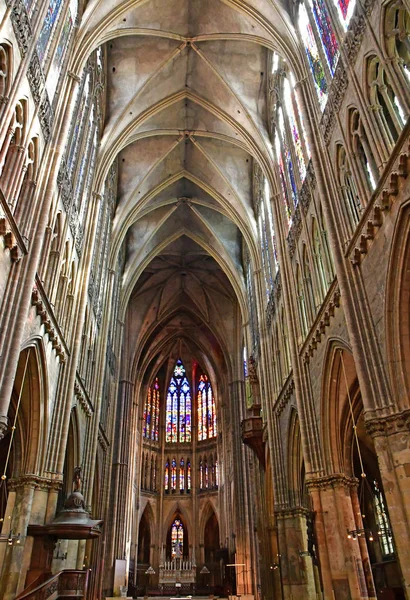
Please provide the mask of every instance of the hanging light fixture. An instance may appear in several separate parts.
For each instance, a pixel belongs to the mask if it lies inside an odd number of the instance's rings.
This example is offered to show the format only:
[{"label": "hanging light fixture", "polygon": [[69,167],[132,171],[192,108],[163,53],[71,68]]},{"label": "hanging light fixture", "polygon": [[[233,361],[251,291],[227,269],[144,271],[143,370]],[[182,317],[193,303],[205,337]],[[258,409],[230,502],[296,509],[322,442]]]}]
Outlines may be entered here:
[{"label": "hanging light fixture", "polygon": [[[346,372],[343,355],[343,350],[340,350],[340,356],[345,384],[349,404],[349,408],[353,426],[353,431],[361,470],[358,493],[360,510],[358,513],[362,519],[366,519],[365,508],[364,510],[365,494],[365,489],[367,489],[373,499],[374,495],[365,472],[357,431],[357,426],[354,415],[352,402],[348,385]],[[372,530],[363,526],[362,528],[356,528],[351,530],[347,529],[347,538],[354,541],[360,538],[366,538],[368,541],[373,542],[375,538]],[[390,529],[378,527],[376,535],[380,537],[386,535],[392,536]]]}]

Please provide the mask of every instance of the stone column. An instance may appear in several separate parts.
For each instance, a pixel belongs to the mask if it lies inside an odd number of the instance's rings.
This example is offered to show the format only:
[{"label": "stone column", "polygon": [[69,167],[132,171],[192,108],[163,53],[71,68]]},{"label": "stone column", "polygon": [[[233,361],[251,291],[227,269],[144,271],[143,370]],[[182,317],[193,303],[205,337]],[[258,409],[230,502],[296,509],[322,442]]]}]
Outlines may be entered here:
[{"label": "stone column", "polygon": [[400,413],[381,418],[372,418],[366,422],[366,427],[374,442],[386,501],[396,549],[402,575],[402,584],[407,598],[410,598],[410,459],[410,409]]},{"label": "stone column", "polygon": [[302,508],[294,508],[280,510],[276,512],[280,542],[281,553],[276,564],[280,565],[280,573],[284,599],[292,598],[294,600],[299,600],[316,599],[317,589],[316,591],[312,560],[305,560],[303,554],[307,548],[307,532],[306,517],[307,511]]},{"label": "stone column", "polygon": [[9,481],[9,494],[3,530],[3,534],[9,531],[9,522],[14,535],[20,534],[20,542],[16,543],[15,538],[12,545],[0,544],[0,565],[1,570],[0,585],[0,596],[5,600],[13,600],[16,594],[20,593],[25,587],[26,575],[30,565],[33,542],[33,538],[26,536],[28,524],[44,524],[48,514],[48,499],[50,490],[55,496],[58,492],[60,482],[32,475],[25,475]]},{"label": "stone column", "polygon": [[311,493],[316,520],[316,537],[322,576],[325,600],[359,600],[370,599],[375,600],[374,585],[367,585],[364,563],[369,560],[367,549],[359,545],[358,541],[348,538],[348,531],[364,527],[356,514],[352,500],[352,489],[355,493],[358,483],[356,478],[349,478],[341,474],[336,474],[329,476],[309,480],[307,485]]}]

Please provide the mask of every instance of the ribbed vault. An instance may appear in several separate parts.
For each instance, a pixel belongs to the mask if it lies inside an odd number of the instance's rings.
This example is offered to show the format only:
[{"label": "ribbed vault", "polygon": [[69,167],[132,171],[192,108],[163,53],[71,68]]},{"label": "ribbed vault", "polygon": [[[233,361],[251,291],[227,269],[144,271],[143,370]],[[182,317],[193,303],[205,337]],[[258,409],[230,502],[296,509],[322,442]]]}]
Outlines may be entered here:
[{"label": "ribbed vault", "polygon": [[183,343],[191,354],[210,361],[213,369],[227,371],[229,358],[237,353],[240,343],[234,334],[247,319],[242,262],[243,247],[248,246],[255,268],[259,268],[255,244],[257,229],[252,200],[252,177],[254,162],[259,163],[268,178],[273,193],[276,186],[271,171],[272,149],[269,137],[267,102],[267,85],[271,51],[275,50],[292,61],[299,51],[286,9],[281,3],[268,0],[144,0],[95,0],[87,3],[72,71],[79,70],[91,50],[104,43],[107,67],[105,127],[100,149],[99,186],[115,160],[118,167],[118,194],[111,261],[114,266],[120,248],[125,249],[122,310],[132,324],[129,352],[130,362],[140,375],[163,362],[177,343]]}]

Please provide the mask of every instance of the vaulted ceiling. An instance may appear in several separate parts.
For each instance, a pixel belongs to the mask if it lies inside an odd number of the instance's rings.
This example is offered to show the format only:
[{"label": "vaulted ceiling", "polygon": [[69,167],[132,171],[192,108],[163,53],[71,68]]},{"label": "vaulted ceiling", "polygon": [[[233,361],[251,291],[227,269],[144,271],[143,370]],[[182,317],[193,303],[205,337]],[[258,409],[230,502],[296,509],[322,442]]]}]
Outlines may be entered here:
[{"label": "vaulted ceiling", "polygon": [[101,182],[114,159],[118,160],[118,201],[114,224],[113,260],[121,245],[126,246],[126,262],[123,280],[124,297],[129,304],[133,331],[129,342],[135,350],[134,366],[143,358],[157,356],[179,339],[188,339],[193,352],[226,358],[238,345],[233,330],[241,320],[246,321],[242,259],[243,243],[255,251],[256,225],[252,201],[252,163],[257,160],[266,174],[272,157],[267,121],[267,82],[270,52],[274,49],[290,59],[298,52],[293,29],[284,6],[280,2],[265,0],[90,0],[83,16],[76,58],[78,71],[91,50],[105,42],[107,61],[107,95],[106,118],[100,154],[100,178]]}]

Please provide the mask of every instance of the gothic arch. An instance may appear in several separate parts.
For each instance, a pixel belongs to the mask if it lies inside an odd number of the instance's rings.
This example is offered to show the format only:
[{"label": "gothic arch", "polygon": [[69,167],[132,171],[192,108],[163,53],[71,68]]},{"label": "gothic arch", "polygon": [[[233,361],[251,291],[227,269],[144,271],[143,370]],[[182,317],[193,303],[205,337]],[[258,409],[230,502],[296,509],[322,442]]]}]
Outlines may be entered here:
[{"label": "gothic arch", "polygon": [[296,409],[292,408],[289,421],[288,440],[288,475],[290,500],[293,506],[302,506],[305,499],[306,490],[305,489],[305,468],[302,447],[299,417]]},{"label": "gothic arch", "polygon": [[219,521],[217,511],[213,503],[210,499],[207,499],[206,503],[202,509],[200,516],[199,525],[199,538],[200,544],[204,544],[205,531],[206,525],[209,519],[210,519],[214,513],[219,524]]},{"label": "gothic arch", "polygon": [[27,366],[18,417],[18,421],[21,425],[21,433],[22,437],[21,444],[22,452],[21,473],[40,473],[44,467],[46,447],[46,439],[48,424],[48,391],[47,372],[44,348],[42,340],[34,339],[26,342],[25,346],[20,355],[13,388],[12,401],[16,407],[27,361]]},{"label": "gothic arch", "polygon": [[143,564],[151,564],[151,547],[154,537],[153,525],[154,521],[154,514],[150,502],[148,502],[141,516],[138,528],[138,563]]},{"label": "gothic arch", "polygon": [[329,340],[325,357],[322,381],[322,400],[321,404],[323,449],[327,469],[329,473],[340,473],[345,471],[346,462],[345,460],[348,449],[345,445],[348,425],[352,426],[350,411],[347,395],[346,382],[351,398],[355,398],[358,390],[358,383],[356,369],[351,350],[344,340],[335,338]]},{"label": "gothic arch", "polygon": [[177,503],[172,505],[172,506],[168,512],[168,516],[164,518],[164,522],[161,539],[165,544],[167,551],[167,558],[170,558],[170,550],[171,528],[175,519],[180,519],[183,526],[184,540],[183,556],[185,557],[189,555],[193,526],[188,512]]},{"label": "gothic arch", "polygon": [[409,268],[410,260],[410,202],[406,202],[401,208],[398,214],[387,271],[386,294],[386,310],[385,314],[386,322],[387,357],[390,373],[390,378],[392,389],[392,395],[395,399],[399,410],[409,408],[410,386],[410,272]]}]

